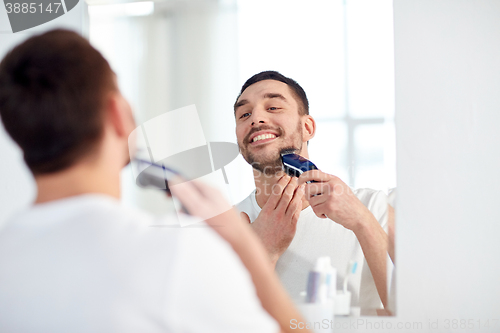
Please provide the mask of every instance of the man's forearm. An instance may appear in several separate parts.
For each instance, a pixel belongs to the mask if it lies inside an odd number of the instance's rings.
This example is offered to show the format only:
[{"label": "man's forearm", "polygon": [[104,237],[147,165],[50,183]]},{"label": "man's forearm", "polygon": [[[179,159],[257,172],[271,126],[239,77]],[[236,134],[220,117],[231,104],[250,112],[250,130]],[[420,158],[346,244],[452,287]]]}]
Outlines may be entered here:
[{"label": "man's forearm", "polygon": [[252,224],[250,224],[251,228],[255,233],[259,241],[260,241],[266,252],[268,257],[271,264],[272,269],[274,270],[278,261],[280,257],[280,255],[274,251],[271,250],[266,247],[263,240],[254,228]]},{"label": "man's forearm", "polygon": [[252,234],[251,237],[246,237],[236,242],[230,242],[234,250],[240,257],[243,263],[250,273],[255,286],[257,294],[264,308],[279,324],[283,332],[311,332],[307,329],[299,330],[290,328],[291,319],[299,321],[305,322],[274,272],[275,261],[273,264],[269,259],[269,257],[256,234]]},{"label": "man's forearm", "polygon": [[395,263],[395,213],[394,208],[390,205],[388,205],[388,239],[389,237],[388,244],[388,251],[390,256],[393,263]]},{"label": "man's forearm", "polygon": [[354,231],[363,251],[365,257],[373,277],[379,296],[385,308],[387,305],[387,267],[388,235],[382,228],[374,216],[372,214]]}]

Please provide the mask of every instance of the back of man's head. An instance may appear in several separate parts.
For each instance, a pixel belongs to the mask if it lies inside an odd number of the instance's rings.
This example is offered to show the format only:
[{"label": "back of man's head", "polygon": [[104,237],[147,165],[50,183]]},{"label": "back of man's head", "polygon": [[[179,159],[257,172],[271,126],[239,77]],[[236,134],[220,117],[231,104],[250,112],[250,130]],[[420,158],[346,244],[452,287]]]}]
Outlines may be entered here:
[{"label": "back of man's head", "polygon": [[82,158],[96,151],[103,134],[104,114],[103,110],[107,94],[116,89],[114,75],[108,63],[101,54],[90,45],[88,41],[76,33],[65,30],[55,30],[28,39],[10,51],[0,63],[0,116],[6,130],[23,151],[26,164],[35,175],[57,172],[66,169]]},{"label": "back of man's head", "polygon": [[238,96],[236,100],[235,107],[239,98],[246,89],[250,86],[258,82],[266,80],[273,80],[281,82],[287,84],[292,93],[296,100],[299,106],[299,115],[309,115],[309,105],[306,93],[300,85],[294,80],[290,78],[286,77],[280,73],[276,71],[264,71],[254,75],[247,80],[242,87]]}]

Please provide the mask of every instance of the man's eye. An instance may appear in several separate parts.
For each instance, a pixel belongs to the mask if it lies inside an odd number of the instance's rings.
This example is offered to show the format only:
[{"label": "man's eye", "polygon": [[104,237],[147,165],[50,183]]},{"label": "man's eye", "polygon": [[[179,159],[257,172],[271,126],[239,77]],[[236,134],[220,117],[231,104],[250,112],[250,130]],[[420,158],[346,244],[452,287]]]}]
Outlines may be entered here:
[{"label": "man's eye", "polygon": [[279,109],[276,107],[269,107],[268,110],[273,111]]},{"label": "man's eye", "polygon": [[250,113],[249,112],[242,114],[240,117],[240,119],[246,117],[250,115]]}]

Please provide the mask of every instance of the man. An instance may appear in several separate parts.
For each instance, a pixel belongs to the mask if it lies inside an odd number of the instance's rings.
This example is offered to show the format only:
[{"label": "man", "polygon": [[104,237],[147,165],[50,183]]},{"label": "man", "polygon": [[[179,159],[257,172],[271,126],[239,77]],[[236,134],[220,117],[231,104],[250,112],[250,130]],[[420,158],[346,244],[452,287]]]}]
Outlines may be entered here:
[{"label": "man", "polygon": [[[211,228],[149,228],[159,222],[147,214],[122,207],[119,202],[119,172],[128,162],[128,136],[135,126],[129,105],[119,91],[114,74],[106,60],[83,38],[74,32],[55,30],[29,39],[11,50],[0,64],[0,116],[7,131],[23,151],[25,162],[34,175],[38,191],[34,205],[10,219],[0,234],[0,332],[278,332],[280,326],[283,331],[290,332],[290,319],[301,319],[274,275],[265,252],[247,224],[242,222],[232,209],[206,222],[210,225],[218,225],[217,233]],[[225,204],[220,195],[202,184],[195,186],[184,183],[172,187],[172,191],[191,212],[202,216],[215,206],[216,211]]]},{"label": "man", "polygon": [[252,165],[256,190],[237,206],[264,244],[280,278],[293,298],[306,288],[307,270],[312,268],[316,259],[320,256],[329,255],[338,272],[339,289],[350,263],[355,260],[361,267],[361,273],[353,276],[349,288],[353,294],[352,305],[374,309],[387,304],[386,259],[389,246],[392,259],[393,240],[389,241],[383,228],[387,228],[388,208],[386,197],[382,192],[365,189],[353,191],[339,178],[317,170],[305,172],[299,178],[284,176],[280,156],[281,151],[292,151],[308,159],[308,141],[314,137],[316,127],[314,119],[309,115],[308,101],[304,90],[293,80],[273,71],[266,71],[255,75],[246,81],[234,105],[237,138],[240,151],[247,162]]}]

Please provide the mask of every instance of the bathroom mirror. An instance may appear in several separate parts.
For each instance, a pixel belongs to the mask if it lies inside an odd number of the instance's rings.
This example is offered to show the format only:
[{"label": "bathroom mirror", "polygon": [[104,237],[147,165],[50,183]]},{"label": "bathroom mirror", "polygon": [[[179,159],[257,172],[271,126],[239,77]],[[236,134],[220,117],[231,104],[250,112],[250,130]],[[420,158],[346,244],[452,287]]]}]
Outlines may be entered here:
[{"label": "bathroom mirror", "polygon": [[[309,143],[310,159],[323,171],[337,176],[352,188],[370,188],[385,192],[392,207],[396,207],[396,174],[394,108],[394,61],[392,0],[315,0],[306,2],[285,0],[212,0],[118,2],[89,0],[89,35],[91,43],[107,57],[118,76],[122,92],[131,101],[138,125],[169,111],[195,103],[206,141],[236,142],[233,105],[243,83],[254,74],[266,70],[275,70],[297,81],[306,91],[310,105],[310,112],[317,124],[316,136]],[[244,199],[255,188],[251,169],[239,155],[226,169],[231,203],[235,204]],[[172,208],[160,194],[139,190],[125,169],[123,180],[123,200],[155,213],[162,213]],[[362,309],[357,315],[381,315],[374,309]],[[392,266],[391,261],[387,284],[391,290]],[[389,300],[394,300],[394,290],[390,291]],[[345,271],[338,275],[345,278]]]}]

